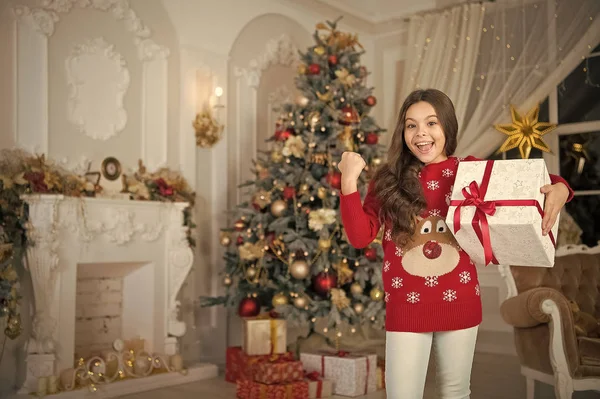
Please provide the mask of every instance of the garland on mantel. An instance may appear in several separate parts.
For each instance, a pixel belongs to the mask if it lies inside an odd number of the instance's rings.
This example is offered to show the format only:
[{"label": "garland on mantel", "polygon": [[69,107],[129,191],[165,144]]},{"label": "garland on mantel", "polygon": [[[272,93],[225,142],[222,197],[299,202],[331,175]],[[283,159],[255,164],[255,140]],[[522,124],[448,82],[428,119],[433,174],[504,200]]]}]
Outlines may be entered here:
[{"label": "garland on mantel", "polygon": [[[18,304],[19,300],[19,277],[16,271],[21,269],[23,256],[28,245],[25,228],[28,218],[27,204],[20,197],[25,194],[59,194],[75,197],[94,197],[103,190],[99,184],[90,180],[87,176],[75,174],[49,160],[43,155],[32,155],[20,149],[0,150],[0,320],[6,319],[5,335],[12,339],[18,337],[22,330]],[[192,212],[195,195],[184,178],[177,172],[164,168],[149,174],[140,159],[138,171],[123,177],[123,193],[129,194],[130,199],[169,202],[186,202],[190,204],[184,211],[184,224],[187,228],[187,236],[190,246],[195,246],[195,241],[192,236],[192,231],[195,226],[192,220]]]}]

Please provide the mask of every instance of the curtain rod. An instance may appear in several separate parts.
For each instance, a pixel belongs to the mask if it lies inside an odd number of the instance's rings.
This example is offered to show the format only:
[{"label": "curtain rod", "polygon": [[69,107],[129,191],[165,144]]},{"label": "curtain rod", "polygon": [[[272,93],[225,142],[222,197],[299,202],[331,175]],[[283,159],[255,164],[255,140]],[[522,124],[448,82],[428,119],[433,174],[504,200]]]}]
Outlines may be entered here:
[{"label": "curtain rod", "polygon": [[416,16],[420,16],[429,14],[433,13],[442,12],[456,7],[465,5],[478,4],[482,5],[488,3],[496,3],[496,0],[467,0],[462,2],[438,8],[431,10],[422,11],[415,13],[409,17],[406,17],[402,20],[405,22],[409,22],[411,17]]}]

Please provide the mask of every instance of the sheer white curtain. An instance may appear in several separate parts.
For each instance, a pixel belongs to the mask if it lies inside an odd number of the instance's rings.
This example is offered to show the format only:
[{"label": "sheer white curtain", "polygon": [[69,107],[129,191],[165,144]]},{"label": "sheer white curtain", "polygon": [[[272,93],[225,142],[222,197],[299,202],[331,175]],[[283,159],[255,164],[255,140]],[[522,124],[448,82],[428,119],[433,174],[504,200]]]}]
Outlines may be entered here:
[{"label": "sheer white curtain", "polygon": [[408,48],[407,67],[397,103],[401,104],[409,93],[415,89],[422,88],[435,88],[444,92],[452,99],[456,109],[459,126],[461,126],[466,112],[476,64],[482,30],[485,7],[479,4],[466,4],[436,13],[430,13],[423,15],[416,15],[409,18],[408,27]]},{"label": "sheer white curtain", "polygon": [[407,64],[397,103],[401,104],[408,93],[416,88],[434,88],[444,91],[454,102],[459,123],[459,136],[457,152],[459,156],[471,155],[486,157],[495,151],[506,137],[492,128],[495,123],[510,122],[509,104],[513,104],[523,114],[537,103],[542,102],[551,90],[565,78],[600,41],[600,0],[507,0],[500,2],[486,2],[459,5],[450,9],[411,17],[408,24]]},{"label": "sheer white curtain", "polygon": [[468,155],[487,157],[496,150],[506,137],[492,128],[494,124],[510,122],[510,103],[523,113],[542,101],[582,60],[600,41],[600,0],[517,0],[486,5],[478,58],[469,95],[469,104],[466,112],[465,125],[460,128],[457,153],[461,156]]}]

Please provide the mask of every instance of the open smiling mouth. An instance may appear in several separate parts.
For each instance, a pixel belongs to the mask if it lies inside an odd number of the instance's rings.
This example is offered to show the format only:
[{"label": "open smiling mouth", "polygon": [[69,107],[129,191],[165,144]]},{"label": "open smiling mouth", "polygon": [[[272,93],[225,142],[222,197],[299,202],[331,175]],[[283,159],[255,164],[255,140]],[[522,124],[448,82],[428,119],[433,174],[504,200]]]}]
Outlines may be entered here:
[{"label": "open smiling mouth", "polygon": [[433,141],[428,141],[426,142],[422,142],[415,144],[420,153],[425,154],[429,152],[432,149],[433,145]]}]

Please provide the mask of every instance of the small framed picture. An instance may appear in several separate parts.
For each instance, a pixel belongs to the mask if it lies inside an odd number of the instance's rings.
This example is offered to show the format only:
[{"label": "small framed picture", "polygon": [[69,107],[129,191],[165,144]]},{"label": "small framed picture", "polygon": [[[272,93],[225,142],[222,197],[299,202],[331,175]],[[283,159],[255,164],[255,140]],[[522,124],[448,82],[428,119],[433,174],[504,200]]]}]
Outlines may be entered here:
[{"label": "small framed picture", "polygon": [[103,160],[101,167],[102,175],[108,180],[112,181],[116,180],[120,177],[121,173],[121,164],[116,158],[112,157],[108,157]]}]

